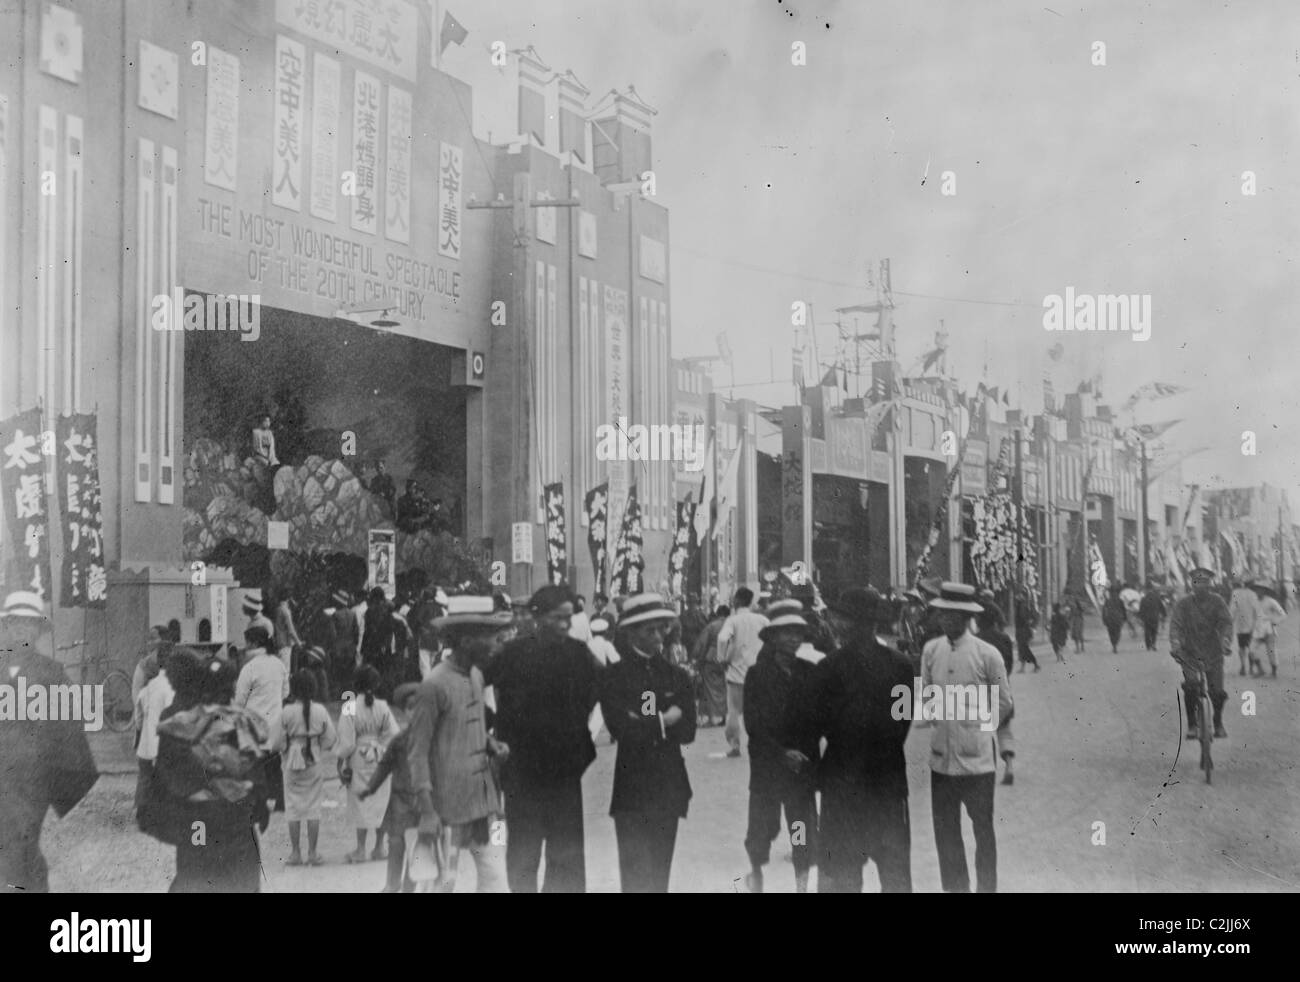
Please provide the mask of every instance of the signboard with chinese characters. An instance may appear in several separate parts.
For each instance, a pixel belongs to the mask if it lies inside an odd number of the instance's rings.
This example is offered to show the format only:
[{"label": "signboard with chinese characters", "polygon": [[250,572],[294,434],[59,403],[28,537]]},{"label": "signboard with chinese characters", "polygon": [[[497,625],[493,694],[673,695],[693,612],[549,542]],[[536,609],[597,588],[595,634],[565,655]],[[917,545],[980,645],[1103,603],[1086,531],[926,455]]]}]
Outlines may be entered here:
[{"label": "signboard with chinese characters", "polygon": [[461,147],[440,142],[439,164],[438,219],[438,253],[450,258],[459,259],[461,255],[461,206],[463,165]]},{"label": "signboard with chinese characters", "polygon": [[532,532],[532,525],[527,522],[514,522],[512,526],[512,563],[529,564],[533,563]]},{"label": "signboard with chinese characters", "polygon": [[412,82],[416,80],[417,61],[418,15],[416,8],[405,0],[276,0],[276,22],[323,44],[325,48],[346,54]]},{"label": "signboard with chinese characters", "polygon": [[209,45],[208,54],[204,167],[204,180],[211,185],[233,191],[236,185],[238,151],[240,69],[240,58]]},{"label": "signboard with chinese characters", "polygon": [[[629,406],[626,367],[628,355],[627,292],[608,285],[604,288],[605,366],[606,404],[605,419],[615,426],[620,418],[628,415]],[[628,489],[627,461],[612,460],[607,462],[609,487],[609,516],[612,521],[621,521]]]},{"label": "signboard with chinese characters", "polygon": [[410,243],[410,180],[412,101],[408,91],[390,85],[388,92],[387,131],[388,160],[385,187],[385,234],[388,239],[398,242]]},{"label": "signboard with chinese characters", "polygon": [[977,497],[985,495],[987,491],[988,457],[988,444],[981,440],[967,439],[965,451],[961,466],[961,493],[966,496]]},{"label": "signboard with chinese characters", "polygon": [[354,230],[374,235],[377,228],[377,182],[380,85],[376,78],[357,70],[354,82],[353,115],[353,146],[352,169],[355,182],[351,223]]},{"label": "signboard with chinese characters", "polygon": [[106,606],[106,571],[103,540],[102,502],[97,463],[97,419],[92,413],[58,417],[56,430],[57,480],[59,505],[63,520],[63,552],[60,606],[102,609]]},{"label": "signboard with chinese characters", "polygon": [[866,480],[869,475],[868,452],[868,438],[865,419],[858,417],[846,417],[842,418],[828,417],[825,422],[827,457],[827,466],[830,473],[839,476]]},{"label": "signboard with chinese characters", "polygon": [[312,99],[310,211],[312,215],[333,222],[337,217],[336,205],[338,192],[338,150],[340,115],[340,70],[338,62],[316,52],[313,61]]},{"label": "signboard with chinese characters", "polygon": [[275,205],[297,211],[301,211],[302,167],[302,131],[303,97],[305,78],[305,50],[303,45],[282,35],[276,35],[274,102],[275,142],[272,182],[272,200]]},{"label": "signboard with chinese characters", "polygon": [[555,483],[544,488],[545,532],[547,555],[548,582],[552,585],[562,585],[567,577],[567,545],[563,483]]},{"label": "signboard with chinese characters", "polygon": [[46,505],[45,463],[42,458],[42,439],[40,409],[33,409],[0,422],[0,492],[4,499],[4,516],[12,547],[9,567],[6,571],[6,582],[10,589],[30,590],[48,600],[50,596],[49,521]]},{"label": "signboard with chinese characters", "polygon": [[598,242],[596,217],[594,213],[584,210],[579,210],[579,219],[578,254],[583,257],[593,259],[597,258],[597,252]]},{"label": "signboard with chinese characters", "polygon": [[214,643],[226,643],[228,639],[228,603],[227,584],[209,584],[211,634],[210,641]]}]

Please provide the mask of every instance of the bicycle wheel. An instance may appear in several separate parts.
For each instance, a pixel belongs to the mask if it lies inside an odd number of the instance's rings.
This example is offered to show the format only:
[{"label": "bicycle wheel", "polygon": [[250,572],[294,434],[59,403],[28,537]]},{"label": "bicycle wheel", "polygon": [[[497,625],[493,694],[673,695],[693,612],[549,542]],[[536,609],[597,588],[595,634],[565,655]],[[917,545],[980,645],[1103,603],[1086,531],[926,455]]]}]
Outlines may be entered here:
[{"label": "bicycle wheel", "polygon": [[1205,773],[1206,784],[1212,783],[1212,777],[1213,765],[1211,749],[1213,738],[1213,728],[1212,719],[1213,709],[1211,701],[1207,696],[1202,696],[1199,701],[1200,707],[1199,735],[1201,746],[1201,767]]},{"label": "bicycle wheel", "polygon": [[132,726],[134,715],[134,708],[131,691],[131,682],[125,673],[119,670],[113,670],[106,675],[103,684],[103,705],[105,720],[110,729],[116,732],[125,732]]}]

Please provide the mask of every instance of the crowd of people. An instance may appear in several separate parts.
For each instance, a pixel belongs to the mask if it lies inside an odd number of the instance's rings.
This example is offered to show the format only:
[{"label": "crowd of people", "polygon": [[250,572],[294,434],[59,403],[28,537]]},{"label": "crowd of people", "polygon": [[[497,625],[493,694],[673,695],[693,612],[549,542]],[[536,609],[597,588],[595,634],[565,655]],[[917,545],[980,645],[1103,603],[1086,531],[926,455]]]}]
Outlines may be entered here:
[{"label": "crowd of people", "polygon": [[[302,642],[289,597],[271,588],[246,594],[244,645],[223,650],[179,645],[174,624],[153,627],[134,675],[139,829],[177,849],[172,891],[256,891],[263,875],[260,839],[276,810],[285,813],[292,865],[321,866],[320,827],[330,758],[347,797],[347,822],[357,835],[347,863],[388,860],[386,892],[453,891],[462,851],[473,858],[480,892],[583,892],[586,888],[583,777],[604,737],[617,745],[610,802],[624,892],[667,892],[679,826],[693,797],[683,751],[701,727],[723,725],[728,758],[749,757],[745,888],[761,893],[774,842],[783,837],[790,846],[797,892],[806,892],[815,866],[819,892],[860,891],[870,861],[885,892],[911,891],[911,827],[904,743],[912,725],[931,728],[930,791],[934,838],[943,890],[962,892],[972,887],[960,823],[964,807],[975,831],[975,890],[997,890],[994,790],[1000,761],[1005,785],[1014,782],[1012,666],[1039,668],[1031,650],[1033,604],[1019,602],[1013,626],[991,593],[958,583],[925,580],[895,598],[851,588],[825,606],[810,587],[759,602],[747,587],[707,615],[695,598],[680,607],[655,594],[593,599],[592,611],[564,586],[545,586],[515,610],[507,597],[448,597],[435,588],[391,601],[377,588],[360,600],[341,588],[318,619],[331,633],[320,645]],[[1275,633],[1286,611],[1264,585],[1237,581],[1226,602],[1209,570],[1195,570],[1190,592],[1169,609],[1154,588],[1131,602],[1117,585],[1102,611],[1113,645],[1119,608],[1136,615],[1150,649],[1167,615],[1171,653],[1183,670],[1190,729],[1195,725],[1196,688],[1204,676],[1213,702],[1216,734],[1223,737],[1223,662],[1237,650],[1243,675],[1277,671]],[[47,809],[65,814],[97,777],[80,725],[51,721],[27,731],[0,725],[0,755],[7,762],[0,861],[8,885],[44,890],[45,866],[36,842]],[[63,669],[50,656],[49,616],[38,596],[16,592],[1,612],[7,674],[62,682]],[[985,692],[994,716],[899,713],[936,685]],[[1059,661],[1071,636],[1082,651],[1081,609],[1056,603],[1046,628]]]}]

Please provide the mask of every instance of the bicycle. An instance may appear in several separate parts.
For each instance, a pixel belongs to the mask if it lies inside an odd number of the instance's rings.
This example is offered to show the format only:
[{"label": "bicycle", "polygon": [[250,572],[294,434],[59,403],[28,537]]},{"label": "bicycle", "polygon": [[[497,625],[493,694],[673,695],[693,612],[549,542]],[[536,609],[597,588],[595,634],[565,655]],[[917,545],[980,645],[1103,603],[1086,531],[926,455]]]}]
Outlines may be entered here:
[{"label": "bicycle", "polygon": [[1213,762],[1211,752],[1211,746],[1214,738],[1213,717],[1213,707],[1208,688],[1208,683],[1205,671],[1198,671],[1198,697],[1199,715],[1197,731],[1201,749],[1200,767],[1204,770],[1206,783],[1212,784]]},{"label": "bicycle", "polygon": [[[134,721],[134,708],[131,679],[123,670],[110,667],[111,661],[107,654],[88,659],[84,654],[78,665],[81,684],[102,684],[102,703],[105,722],[111,731],[121,733],[130,730]],[[59,647],[55,650],[61,652],[84,648],[87,642],[83,639]]]}]

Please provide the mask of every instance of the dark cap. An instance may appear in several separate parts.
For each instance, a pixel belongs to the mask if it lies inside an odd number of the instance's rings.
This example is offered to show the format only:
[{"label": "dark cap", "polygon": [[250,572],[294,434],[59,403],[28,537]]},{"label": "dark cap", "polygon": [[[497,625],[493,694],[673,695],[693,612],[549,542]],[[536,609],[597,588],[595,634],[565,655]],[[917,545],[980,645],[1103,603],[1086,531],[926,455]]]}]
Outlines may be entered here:
[{"label": "dark cap", "polygon": [[828,607],[832,611],[858,624],[874,624],[881,616],[883,603],[881,595],[873,587],[851,588],[841,593]]}]

